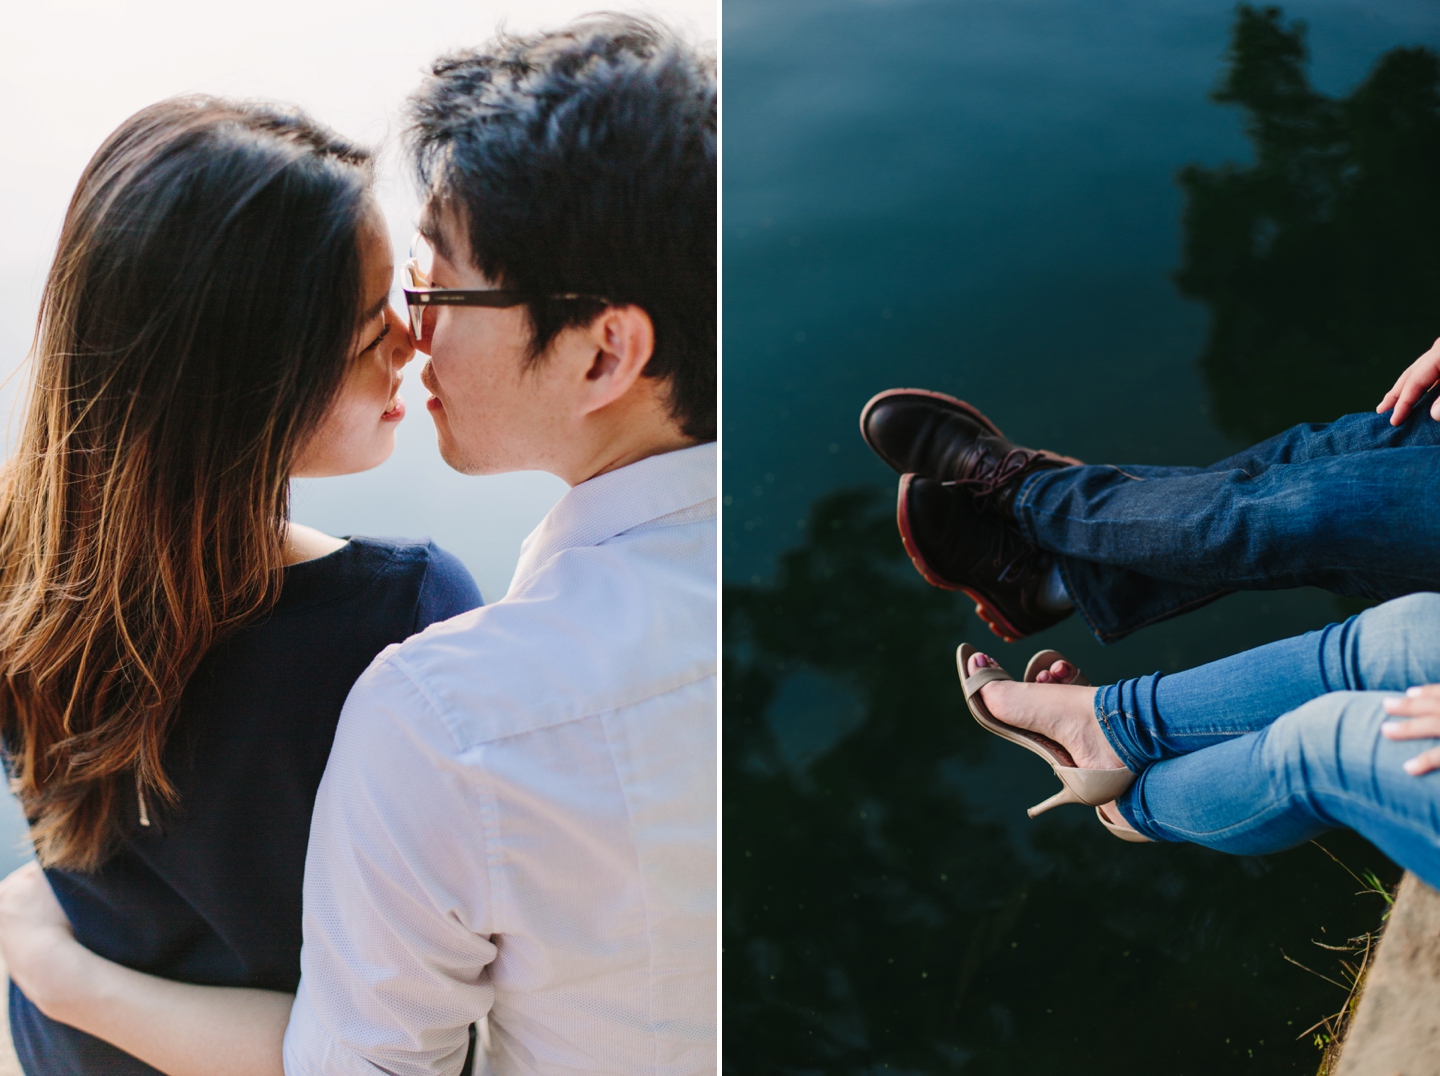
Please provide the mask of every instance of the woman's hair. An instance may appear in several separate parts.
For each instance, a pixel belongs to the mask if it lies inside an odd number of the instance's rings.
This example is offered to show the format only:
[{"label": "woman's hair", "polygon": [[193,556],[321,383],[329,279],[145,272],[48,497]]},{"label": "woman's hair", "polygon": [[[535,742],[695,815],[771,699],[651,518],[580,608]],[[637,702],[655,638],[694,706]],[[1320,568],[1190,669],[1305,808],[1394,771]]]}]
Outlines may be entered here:
[{"label": "woman's hair", "polygon": [[79,870],[97,868],[126,826],[146,816],[146,805],[176,799],[161,762],[183,689],[206,653],[221,637],[268,611],[278,594],[290,470],[342,383],[363,306],[358,235],[371,179],[369,154],[295,111],[200,96],[163,101],[132,116],[97,150],[71,199],[44,292],[32,357],[35,378],[21,441],[0,480],[0,724],[12,786],[26,811],[41,864]]}]

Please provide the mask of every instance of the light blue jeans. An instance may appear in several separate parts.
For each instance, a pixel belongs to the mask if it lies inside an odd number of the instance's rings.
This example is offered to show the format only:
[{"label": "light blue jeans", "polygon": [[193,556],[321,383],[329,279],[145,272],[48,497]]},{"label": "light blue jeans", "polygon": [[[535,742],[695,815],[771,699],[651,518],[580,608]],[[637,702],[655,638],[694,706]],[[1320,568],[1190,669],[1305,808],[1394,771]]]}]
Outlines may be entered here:
[{"label": "light blue jeans", "polygon": [[1277,642],[1177,674],[1155,674],[1098,688],[1095,697],[1096,717],[1117,754],[1139,776],[1117,806],[1134,828],[1154,840],[1191,842],[1234,854],[1259,855],[1290,848],[1338,826],[1352,828],[1432,886],[1440,887],[1440,770],[1416,778],[1403,771],[1402,762],[1440,743],[1437,739],[1392,741],[1382,736],[1383,700],[1414,685],[1440,682],[1440,594],[1420,593],[1393,600],[1321,630]]}]

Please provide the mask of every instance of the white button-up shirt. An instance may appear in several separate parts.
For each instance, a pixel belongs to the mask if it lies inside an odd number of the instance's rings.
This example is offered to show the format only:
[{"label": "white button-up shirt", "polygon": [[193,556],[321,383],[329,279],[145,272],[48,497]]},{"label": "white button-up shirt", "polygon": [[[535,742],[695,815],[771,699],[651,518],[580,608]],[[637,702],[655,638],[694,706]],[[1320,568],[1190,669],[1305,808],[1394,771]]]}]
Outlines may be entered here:
[{"label": "white button-up shirt", "polygon": [[489,1015],[488,1071],[498,1074],[702,1074],[716,1069],[716,674],[717,670],[716,451],[713,443],[649,458],[571,488],[529,538],[505,599],[436,625],[379,655],[348,697],[316,804],[305,871],[303,975],[285,1039],[286,1076],[450,1076],[461,1069],[469,1024]]}]

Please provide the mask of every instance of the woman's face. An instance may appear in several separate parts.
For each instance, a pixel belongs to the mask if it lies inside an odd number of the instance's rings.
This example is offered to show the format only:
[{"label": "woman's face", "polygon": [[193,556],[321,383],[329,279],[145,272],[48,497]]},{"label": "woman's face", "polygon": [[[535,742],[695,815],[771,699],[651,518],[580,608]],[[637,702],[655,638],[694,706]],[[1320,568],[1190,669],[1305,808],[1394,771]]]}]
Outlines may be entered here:
[{"label": "woman's face", "polygon": [[384,216],[372,201],[359,232],[362,282],[365,296],[363,320],[354,340],[350,365],[343,384],[331,407],[301,452],[292,473],[296,477],[324,477],[367,471],[385,461],[393,451],[395,430],[406,411],[398,392],[404,367],[415,355],[405,324],[388,304],[393,277],[393,255]]}]

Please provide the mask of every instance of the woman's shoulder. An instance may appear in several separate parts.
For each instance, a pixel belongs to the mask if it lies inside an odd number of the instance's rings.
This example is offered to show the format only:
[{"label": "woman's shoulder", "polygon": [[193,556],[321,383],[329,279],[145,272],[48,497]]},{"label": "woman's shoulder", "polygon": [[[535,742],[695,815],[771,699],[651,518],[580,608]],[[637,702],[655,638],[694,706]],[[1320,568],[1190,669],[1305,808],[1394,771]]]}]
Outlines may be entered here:
[{"label": "woman's shoulder", "polygon": [[473,580],[468,570],[459,557],[425,537],[413,539],[351,535],[346,540],[346,544],[364,557],[385,564],[385,570],[398,573],[435,573],[445,578]]},{"label": "woman's shoulder", "polygon": [[288,566],[276,615],[304,615],[304,610],[332,609],[344,616],[359,616],[367,620],[380,619],[404,628],[405,635],[483,604],[474,580],[459,558],[426,539],[401,539],[350,535],[341,547],[326,555]]},{"label": "woman's shoulder", "polygon": [[415,602],[414,632],[431,624],[483,605],[483,599],[471,574],[459,558],[428,539],[414,540],[352,536],[348,543],[361,558],[372,561],[377,569],[378,582],[400,583],[402,579],[414,586]]}]

